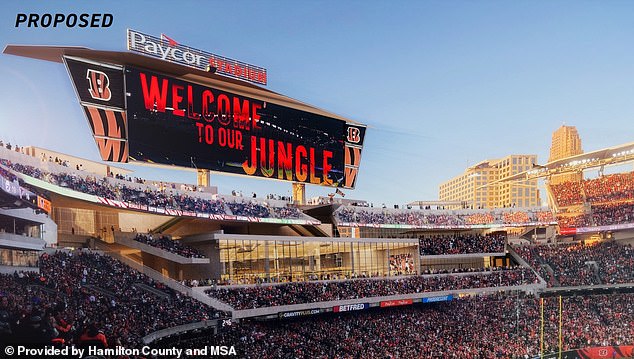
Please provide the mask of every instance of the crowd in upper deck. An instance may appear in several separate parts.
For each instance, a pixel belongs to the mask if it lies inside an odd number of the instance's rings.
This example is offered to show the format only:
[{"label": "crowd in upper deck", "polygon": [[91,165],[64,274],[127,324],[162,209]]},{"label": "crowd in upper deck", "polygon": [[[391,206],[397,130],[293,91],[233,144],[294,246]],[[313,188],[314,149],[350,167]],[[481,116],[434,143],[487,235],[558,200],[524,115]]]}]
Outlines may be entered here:
[{"label": "crowd in upper deck", "polygon": [[167,188],[158,189],[146,186],[141,190],[138,185],[139,181],[129,185],[119,182],[112,182],[107,178],[88,173],[82,176],[75,173],[57,172],[49,172],[33,166],[14,162],[0,158],[0,164],[15,171],[53,184],[80,192],[109,199],[133,203],[138,205],[210,214],[221,214],[250,217],[295,219],[300,218],[303,214],[297,207],[272,205],[270,201],[253,198],[246,198],[225,196],[213,198]]},{"label": "crowd in upper deck", "polygon": [[596,178],[584,180],[580,182],[576,181],[568,181],[550,186],[558,206],[563,207],[582,204],[584,200],[590,203],[602,203],[632,200],[634,199],[634,172],[610,174]]},{"label": "crowd in upper deck", "polygon": [[342,206],[334,212],[335,220],[339,223],[349,223],[362,226],[383,225],[406,225],[423,228],[430,227],[458,227],[488,225],[518,225],[530,223],[540,223],[547,224],[555,221],[552,211],[542,208],[512,208],[489,210],[471,210],[467,209],[454,211],[444,210],[385,209],[350,206]]},{"label": "crowd in upper deck", "polygon": [[592,205],[589,213],[577,213],[570,215],[558,215],[558,221],[561,228],[602,226],[634,223],[634,203],[629,203],[608,203],[604,204]]}]

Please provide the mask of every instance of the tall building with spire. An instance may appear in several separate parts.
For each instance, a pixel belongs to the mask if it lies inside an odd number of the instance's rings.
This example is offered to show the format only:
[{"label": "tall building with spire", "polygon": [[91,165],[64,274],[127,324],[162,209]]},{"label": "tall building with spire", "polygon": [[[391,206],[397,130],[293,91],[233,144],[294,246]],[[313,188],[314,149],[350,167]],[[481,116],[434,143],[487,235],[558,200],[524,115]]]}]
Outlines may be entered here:
[{"label": "tall building with spire", "polygon": [[[581,140],[576,127],[563,125],[553,132],[550,150],[549,162],[563,158],[576,155],[583,153]],[[552,176],[549,182],[551,184],[557,184],[568,181],[581,181],[584,175],[580,172],[573,174],[565,174]]]}]

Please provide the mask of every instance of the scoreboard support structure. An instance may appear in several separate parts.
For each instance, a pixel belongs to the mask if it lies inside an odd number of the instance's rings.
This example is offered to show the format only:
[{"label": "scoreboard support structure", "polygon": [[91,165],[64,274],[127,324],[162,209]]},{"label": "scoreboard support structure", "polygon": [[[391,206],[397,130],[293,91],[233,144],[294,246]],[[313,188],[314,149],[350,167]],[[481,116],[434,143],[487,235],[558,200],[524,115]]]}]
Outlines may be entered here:
[{"label": "scoreboard support structure", "polygon": [[211,187],[211,174],[209,170],[202,169],[198,169],[197,172],[197,186]]},{"label": "scoreboard support structure", "polygon": [[292,185],[292,198],[294,203],[299,205],[303,205],[306,203],[305,188],[305,183],[293,182]]}]

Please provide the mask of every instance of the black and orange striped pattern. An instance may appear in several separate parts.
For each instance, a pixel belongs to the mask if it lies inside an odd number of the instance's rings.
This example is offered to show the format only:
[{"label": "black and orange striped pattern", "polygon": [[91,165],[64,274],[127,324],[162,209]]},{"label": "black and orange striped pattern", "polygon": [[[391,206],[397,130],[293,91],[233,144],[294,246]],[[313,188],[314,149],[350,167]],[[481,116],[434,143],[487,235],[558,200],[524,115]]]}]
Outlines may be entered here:
[{"label": "black and orange striped pattern", "polygon": [[344,171],[344,188],[354,188],[361,160],[361,148],[359,147],[346,145],[344,150],[345,154],[344,161],[345,168]]},{"label": "black and orange striped pattern", "polygon": [[83,105],[84,109],[94,137],[99,149],[102,160],[116,162],[128,162],[127,120],[126,113],[122,111],[109,110],[87,105]]}]

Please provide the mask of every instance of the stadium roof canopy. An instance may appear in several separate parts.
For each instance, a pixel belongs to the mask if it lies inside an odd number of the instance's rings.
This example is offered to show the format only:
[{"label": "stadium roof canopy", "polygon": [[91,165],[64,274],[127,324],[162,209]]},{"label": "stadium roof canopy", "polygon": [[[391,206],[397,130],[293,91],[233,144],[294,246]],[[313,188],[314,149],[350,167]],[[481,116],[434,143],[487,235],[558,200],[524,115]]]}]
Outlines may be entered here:
[{"label": "stadium roof canopy", "polygon": [[123,51],[108,51],[96,50],[84,47],[70,46],[22,45],[7,45],[2,53],[36,59],[62,63],[64,56],[78,57],[100,62],[122,65],[130,65],[148,69],[157,70],[166,74],[179,77],[185,80],[233,92],[242,95],[285,106],[352,123],[359,124],[359,122],[337,115],[254,84],[178,64],[131,52]]},{"label": "stadium roof canopy", "polygon": [[577,155],[564,158],[541,165],[534,164],[531,170],[523,172],[489,183],[488,185],[501,182],[527,180],[551,176],[556,174],[575,173],[583,171],[592,168],[596,168],[614,165],[618,165],[634,161],[634,142],[624,144]]}]

